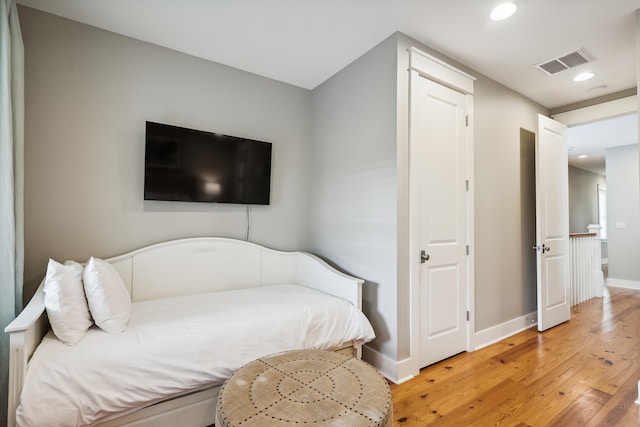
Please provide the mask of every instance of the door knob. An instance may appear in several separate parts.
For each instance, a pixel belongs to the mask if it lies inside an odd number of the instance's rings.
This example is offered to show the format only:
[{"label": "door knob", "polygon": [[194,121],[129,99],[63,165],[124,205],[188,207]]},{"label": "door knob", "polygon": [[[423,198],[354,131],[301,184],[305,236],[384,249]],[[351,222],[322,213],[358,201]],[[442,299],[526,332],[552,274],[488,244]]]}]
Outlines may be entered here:
[{"label": "door knob", "polygon": [[422,250],[420,254],[420,263],[424,263],[430,259],[429,253],[428,255],[425,251],[426,250]]}]

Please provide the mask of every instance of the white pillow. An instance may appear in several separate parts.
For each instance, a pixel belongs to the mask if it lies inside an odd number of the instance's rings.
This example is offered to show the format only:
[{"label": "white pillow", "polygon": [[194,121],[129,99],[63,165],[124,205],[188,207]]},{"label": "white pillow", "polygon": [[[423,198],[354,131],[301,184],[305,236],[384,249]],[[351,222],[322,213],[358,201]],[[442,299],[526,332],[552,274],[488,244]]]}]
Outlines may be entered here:
[{"label": "white pillow", "polygon": [[118,272],[110,263],[98,258],[91,257],[83,270],[84,288],[90,311],[96,325],[105,331],[114,334],[121,333],[129,322],[131,310],[131,301],[130,296]]},{"label": "white pillow", "polygon": [[91,318],[82,281],[83,268],[81,264],[73,261],[68,261],[63,265],[49,258],[44,286],[44,301],[47,314],[54,334],[63,342],[68,345],[73,345],[82,339],[92,324]]}]

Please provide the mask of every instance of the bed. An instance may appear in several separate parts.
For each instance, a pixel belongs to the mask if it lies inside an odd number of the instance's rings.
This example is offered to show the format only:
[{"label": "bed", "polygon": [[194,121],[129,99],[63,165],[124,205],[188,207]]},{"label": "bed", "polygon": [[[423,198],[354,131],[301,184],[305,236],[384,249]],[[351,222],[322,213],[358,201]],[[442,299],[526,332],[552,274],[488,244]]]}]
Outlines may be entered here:
[{"label": "bed", "polygon": [[131,298],[130,318],[123,333],[108,333],[93,325],[79,342],[69,346],[62,342],[49,327],[44,302],[43,282],[26,308],[6,329],[11,338],[9,409],[8,425],[194,426],[212,425],[215,419],[215,402],[221,384],[239,368],[256,358],[283,351],[307,348],[339,351],[361,356],[361,345],[375,337],[371,325],[361,311],[361,280],[343,274],[312,255],[300,252],[281,252],[243,241],[218,238],[191,238],[157,244],[106,260],[118,272]]}]

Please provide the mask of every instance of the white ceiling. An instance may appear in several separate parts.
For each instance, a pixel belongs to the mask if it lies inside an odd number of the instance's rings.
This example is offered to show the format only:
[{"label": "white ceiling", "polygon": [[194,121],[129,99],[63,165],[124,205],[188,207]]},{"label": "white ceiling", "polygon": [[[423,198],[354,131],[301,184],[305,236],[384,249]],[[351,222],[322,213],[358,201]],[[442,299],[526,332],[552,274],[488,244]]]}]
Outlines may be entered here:
[{"label": "white ceiling", "polygon": [[[640,8],[640,0],[513,0],[520,8],[511,19],[499,22],[490,21],[487,16],[499,0],[17,0],[21,4],[180,51],[304,88],[312,89],[396,31],[400,31],[519,92],[548,108],[553,108],[636,87],[635,57],[635,10]],[[549,77],[533,66],[582,47],[595,57],[595,61]],[[577,71],[594,71],[597,77],[587,82],[575,83],[571,80]]]}]

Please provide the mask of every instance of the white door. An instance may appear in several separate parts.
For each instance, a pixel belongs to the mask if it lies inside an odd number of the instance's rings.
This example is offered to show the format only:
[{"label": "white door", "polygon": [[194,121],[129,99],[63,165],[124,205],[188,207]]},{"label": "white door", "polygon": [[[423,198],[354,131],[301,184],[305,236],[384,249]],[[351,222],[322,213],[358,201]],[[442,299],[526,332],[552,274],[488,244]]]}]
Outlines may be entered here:
[{"label": "white door", "polygon": [[421,367],[431,364],[466,350],[467,338],[467,254],[466,205],[467,201],[466,172],[466,95],[441,85],[411,72],[410,119],[410,162],[412,233],[412,262],[418,263],[417,269],[419,325],[418,361]]},{"label": "white door", "polygon": [[538,330],[543,331],[570,319],[569,254],[568,194],[568,168],[566,134],[566,126],[547,117],[538,115],[538,130],[535,147],[536,177],[536,244],[534,248],[537,252],[537,298]]}]

